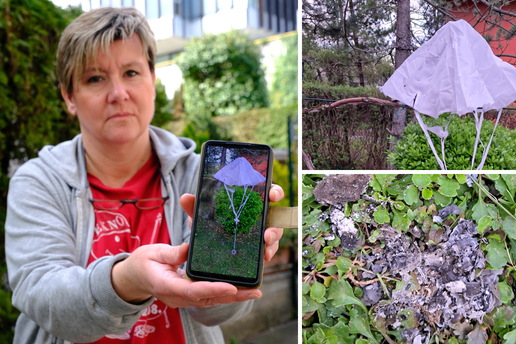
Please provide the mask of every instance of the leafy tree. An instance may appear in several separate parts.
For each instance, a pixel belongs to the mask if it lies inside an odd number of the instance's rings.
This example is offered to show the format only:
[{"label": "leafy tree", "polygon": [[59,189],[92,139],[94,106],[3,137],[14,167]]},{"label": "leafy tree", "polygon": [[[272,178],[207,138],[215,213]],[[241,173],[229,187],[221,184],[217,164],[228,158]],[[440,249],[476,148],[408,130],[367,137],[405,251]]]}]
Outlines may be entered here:
[{"label": "leafy tree", "polygon": [[172,120],[172,102],[167,97],[164,84],[163,86],[160,79],[156,79],[155,87],[156,91],[155,106],[155,112],[151,124],[159,127],[163,127],[167,124]]},{"label": "leafy tree", "polygon": [[184,51],[178,58],[178,65],[182,71],[185,82],[184,98],[185,102],[185,109],[190,119],[199,114],[207,114],[213,116],[221,116],[230,115],[255,108],[267,107],[268,103],[267,91],[263,72],[260,65],[260,59],[261,55],[258,47],[249,40],[247,36],[237,31],[232,31],[216,35],[209,34],[199,38],[195,38],[186,44]]},{"label": "leafy tree", "polygon": [[184,52],[178,57],[178,65],[181,69],[185,80],[183,96],[186,116],[188,121],[182,135],[190,137],[198,144],[197,151],[200,151],[200,144],[209,139],[231,140],[227,130],[217,125],[213,118],[217,116],[226,116],[256,108],[266,107],[268,103],[268,97],[264,74],[260,65],[261,54],[258,47],[249,40],[247,36],[237,31],[231,31],[217,35],[206,35],[200,38],[194,38],[185,47]]},{"label": "leafy tree", "polygon": [[55,55],[60,34],[70,21],[80,14],[81,10],[75,9],[69,11],[63,10],[48,1],[40,0],[12,0],[0,2],[0,174],[7,175],[10,160],[23,161],[35,156],[42,146],[68,139],[80,131],[75,118],[67,113],[58,91],[58,83],[55,71]]},{"label": "leafy tree", "polygon": [[296,34],[282,39],[282,43],[285,47],[285,54],[280,55],[275,62],[275,70],[272,85],[270,90],[272,107],[288,106],[293,104],[297,105],[298,97],[298,35]]},{"label": "leafy tree", "polygon": [[[46,144],[53,144],[70,138],[79,132],[78,122],[68,113],[60,95],[55,69],[55,56],[61,32],[70,22],[82,12],[80,9],[63,10],[47,0],[9,0],[0,2],[0,276],[6,278],[6,269],[4,249],[4,228],[9,165],[11,161],[23,161],[36,156],[39,149]],[[10,292],[0,287],[0,342],[5,343],[12,342],[12,331],[18,312],[10,304]]]}]

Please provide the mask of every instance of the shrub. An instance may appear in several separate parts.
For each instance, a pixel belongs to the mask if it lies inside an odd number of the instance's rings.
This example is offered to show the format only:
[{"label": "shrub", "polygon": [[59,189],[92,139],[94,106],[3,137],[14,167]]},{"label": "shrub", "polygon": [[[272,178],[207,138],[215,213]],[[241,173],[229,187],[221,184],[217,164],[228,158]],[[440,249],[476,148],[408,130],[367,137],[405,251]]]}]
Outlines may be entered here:
[{"label": "shrub", "polygon": [[[239,218],[237,229],[237,233],[247,233],[256,222],[263,209],[263,202],[259,193],[255,191],[252,191],[245,205]],[[218,220],[222,223],[225,230],[234,234],[235,228],[235,216],[231,207],[231,203],[229,199],[225,188],[220,188],[220,189],[215,196],[216,203],[215,210],[215,214]],[[235,191],[233,197],[233,203],[235,208],[238,209],[241,205],[244,193],[244,187],[234,186]],[[247,194],[250,193],[248,189]]]},{"label": "shrub", "polygon": [[[404,136],[398,141],[394,151],[389,154],[388,159],[396,168],[403,170],[431,170],[440,169],[422,130],[418,123],[412,123],[406,127]],[[448,128],[449,135],[445,142],[445,159],[448,170],[470,170],[471,162],[476,134],[474,118],[468,117],[460,117],[453,115]],[[516,170],[516,132],[503,127],[497,126],[485,164],[483,169],[502,170]],[[482,127],[480,138],[483,144],[487,147],[494,125],[491,121],[484,121]],[[440,125],[444,127],[450,118],[448,114],[437,119],[429,118],[423,119],[428,126]],[[474,169],[480,164],[483,148],[480,143],[476,153]],[[433,142],[440,157],[441,157],[440,140],[435,134],[430,133]]]}]

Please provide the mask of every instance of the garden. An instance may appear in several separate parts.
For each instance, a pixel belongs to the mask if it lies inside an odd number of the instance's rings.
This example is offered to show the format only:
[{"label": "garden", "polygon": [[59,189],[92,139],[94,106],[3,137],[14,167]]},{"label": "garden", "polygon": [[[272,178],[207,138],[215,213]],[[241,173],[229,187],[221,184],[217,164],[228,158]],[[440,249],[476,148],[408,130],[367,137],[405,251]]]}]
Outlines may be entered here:
[{"label": "garden", "polygon": [[[235,219],[226,190],[220,181],[215,180],[210,176],[204,176],[203,186],[195,235],[195,244],[193,251],[192,270],[203,271],[224,275],[239,276],[247,278],[256,278],[258,270],[258,258],[260,249],[262,226],[262,218],[263,202],[259,192],[253,190],[244,208],[235,235]],[[235,187],[234,198],[234,206],[237,210],[241,205],[244,193],[244,187]],[[232,254],[233,249],[237,252]]]},{"label": "garden", "polygon": [[512,84],[501,80],[512,80],[516,76],[513,34],[503,28],[509,24],[508,18],[516,17],[515,6],[501,12],[502,1],[495,0],[490,2],[446,1],[436,5],[428,1],[412,2],[404,0],[390,2],[357,0],[345,1],[317,1],[303,1],[302,74],[303,168],[314,170],[423,170],[427,169],[458,170],[482,169],[511,170],[516,168],[513,150],[516,90]]},{"label": "garden", "polygon": [[308,174],[303,176],[302,279],[302,308],[303,343],[390,343],[466,343],[470,344],[499,343],[516,343],[516,301],[515,297],[516,249],[516,174],[416,174],[334,175]]}]

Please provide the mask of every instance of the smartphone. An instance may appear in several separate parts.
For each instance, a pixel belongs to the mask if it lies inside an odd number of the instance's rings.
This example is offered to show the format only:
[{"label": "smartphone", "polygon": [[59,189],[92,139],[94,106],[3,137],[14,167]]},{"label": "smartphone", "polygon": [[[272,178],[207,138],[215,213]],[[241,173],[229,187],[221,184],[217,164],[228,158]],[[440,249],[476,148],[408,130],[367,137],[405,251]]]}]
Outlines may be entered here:
[{"label": "smartphone", "polygon": [[186,273],[191,280],[217,281],[227,282],[241,288],[258,288],[261,283],[263,270],[264,240],[264,232],[266,228],[269,194],[272,176],[273,152],[270,146],[262,144],[213,141],[208,141],[203,144],[197,184],[196,198]]}]

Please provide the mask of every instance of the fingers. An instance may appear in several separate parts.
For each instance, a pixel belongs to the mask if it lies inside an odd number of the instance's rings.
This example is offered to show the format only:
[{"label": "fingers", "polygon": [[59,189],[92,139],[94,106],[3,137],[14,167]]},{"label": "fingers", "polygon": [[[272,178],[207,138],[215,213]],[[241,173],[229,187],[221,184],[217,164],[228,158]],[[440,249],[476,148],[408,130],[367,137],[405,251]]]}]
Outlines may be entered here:
[{"label": "fingers", "polygon": [[284,192],[282,188],[279,185],[273,184],[272,183],[271,188],[269,194],[269,198],[270,202],[274,203],[275,202],[279,202],[284,196]]},{"label": "fingers", "polygon": [[[183,299],[184,303],[181,307],[192,307],[190,306],[199,307],[211,307],[220,304],[228,304],[248,301],[260,298],[262,297],[262,293],[257,289],[250,290],[238,290],[237,294],[231,295],[226,295],[210,297],[197,300],[193,300]],[[194,286],[195,285],[203,282],[193,282]],[[210,283],[209,281],[205,283]]]},{"label": "fingers", "polygon": [[217,298],[231,297],[236,295],[238,291],[236,287],[230,284],[221,282],[195,282],[183,280],[185,285],[181,286],[182,287],[183,295],[184,299],[194,301],[199,301],[204,299]]},{"label": "fingers", "polygon": [[174,270],[175,270],[187,260],[189,245],[188,243],[184,243],[179,246],[159,245],[161,244],[153,245],[153,249],[156,255],[159,262],[165,264],[172,266]]},{"label": "fingers", "polygon": [[180,203],[183,209],[187,214],[190,218],[193,217],[195,201],[195,196],[190,194],[183,194],[180,198]]},{"label": "fingers", "polygon": [[283,230],[282,228],[278,228],[270,227],[272,228],[267,228],[264,237],[266,245],[265,255],[264,258],[266,261],[270,261],[277,251],[279,247],[279,241],[283,234]]},{"label": "fingers", "polygon": [[266,245],[271,245],[280,240],[283,234],[283,229],[281,228],[270,227],[266,229],[264,237]]}]

